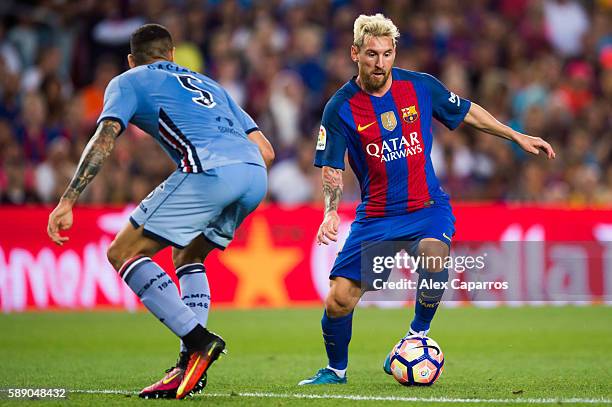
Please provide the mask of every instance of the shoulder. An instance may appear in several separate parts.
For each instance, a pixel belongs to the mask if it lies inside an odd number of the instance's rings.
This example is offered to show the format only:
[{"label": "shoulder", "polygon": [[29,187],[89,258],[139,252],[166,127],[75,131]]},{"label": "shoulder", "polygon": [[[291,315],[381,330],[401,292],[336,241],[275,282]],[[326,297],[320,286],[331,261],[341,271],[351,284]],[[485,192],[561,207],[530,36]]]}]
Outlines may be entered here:
[{"label": "shoulder", "polygon": [[434,97],[446,95],[448,91],[443,83],[435,77],[427,73],[407,70],[398,68],[393,68],[393,78],[401,81],[403,80],[412,82],[416,86],[420,88],[425,89],[427,93]]},{"label": "shoulder", "polygon": [[343,106],[357,93],[358,89],[355,89],[351,82],[348,82],[340,88],[329,100],[325,106],[323,115],[326,116],[339,113]]},{"label": "shoulder", "polygon": [[129,81],[136,78],[144,76],[151,75],[155,70],[150,69],[148,65],[142,65],[130,69],[122,73],[114,78],[121,78],[122,81]]},{"label": "shoulder", "polygon": [[216,81],[208,76],[204,74],[199,73],[198,76],[207,89],[212,90],[214,94],[214,92],[218,92],[224,95],[225,95],[226,98],[230,98],[230,96],[226,89],[220,84]]},{"label": "shoulder", "polygon": [[413,71],[395,67],[392,69],[393,79],[417,82],[423,82],[427,83],[433,81],[437,81],[437,79],[431,75],[423,72]]},{"label": "shoulder", "polygon": [[195,73],[196,76],[203,82],[207,84],[212,85],[217,87],[222,88],[220,84],[216,81],[210,77],[205,74],[201,73]]},{"label": "shoulder", "polygon": [[138,66],[140,67],[133,68],[114,77],[109,83],[108,87],[120,87],[124,89],[128,89],[133,88],[133,85],[136,80],[146,75],[146,66]]}]

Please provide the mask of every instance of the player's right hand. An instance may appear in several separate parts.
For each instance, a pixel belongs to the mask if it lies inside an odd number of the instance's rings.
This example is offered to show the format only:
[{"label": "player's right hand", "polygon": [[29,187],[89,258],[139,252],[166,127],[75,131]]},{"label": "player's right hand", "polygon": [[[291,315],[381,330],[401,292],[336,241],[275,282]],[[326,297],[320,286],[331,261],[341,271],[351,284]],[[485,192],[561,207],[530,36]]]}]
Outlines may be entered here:
[{"label": "player's right hand", "polygon": [[539,155],[539,152],[542,151],[547,155],[548,159],[553,159],[556,157],[556,153],[550,144],[539,137],[535,137],[521,134],[522,137],[518,137],[516,141],[522,149],[530,153],[535,155]]},{"label": "player's right hand", "polygon": [[69,238],[64,236],[60,236],[59,231],[62,230],[67,230],[71,227],[73,222],[72,205],[68,202],[61,200],[59,203],[49,216],[47,232],[51,240],[59,246],[63,246],[64,242],[69,240]]},{"label": "player's right hand", "polygon": [[328,245],[332,241],[336,242],[337,240],[339,224],[340,224],[340,217],[336,211],[331,211],[326,214],[324,219],[319,228],[317,236],[317,244],[323,244]]}]

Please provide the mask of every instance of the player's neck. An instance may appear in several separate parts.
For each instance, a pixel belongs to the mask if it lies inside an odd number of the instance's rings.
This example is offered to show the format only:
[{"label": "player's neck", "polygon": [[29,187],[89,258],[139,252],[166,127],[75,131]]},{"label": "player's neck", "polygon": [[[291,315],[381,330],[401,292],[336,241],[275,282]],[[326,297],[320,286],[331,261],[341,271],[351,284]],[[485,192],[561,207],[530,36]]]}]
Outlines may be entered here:
[{"label": "player's neck", "polygon": [[384,96],[389,90],[391,88],[392,82],[392,77],[390,74],[388,79],[384,85],[380,88],[376,90],[371,90],[364,86],[363,82],[361,80],[360,76],[358,75],[355,81],[357,84],[361,89],[361,90],[370,95],[378,97]]},{"label": "player's neck", "polygon": [[150,60],[145,64],[148,65],[159,62],[167,62],[174,63],[174,61],[168,59],[162,58],[155,58]]}]

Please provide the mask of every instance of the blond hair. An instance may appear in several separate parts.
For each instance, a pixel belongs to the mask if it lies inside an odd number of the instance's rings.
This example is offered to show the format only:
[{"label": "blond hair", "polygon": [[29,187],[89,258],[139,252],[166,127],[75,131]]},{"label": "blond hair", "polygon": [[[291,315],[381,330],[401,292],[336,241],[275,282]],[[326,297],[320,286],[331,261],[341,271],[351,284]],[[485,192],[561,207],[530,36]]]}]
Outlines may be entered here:
[{"label": "blond hair", "polygon": [[400,35],[399,30],[391,20],[387,18],[381,13],[378,13],[372,16],[361,15],[354,21],[354,45],[359,48],[364,44],[366,36],[381,37],[388,37],[392,38],[394,46],[397,44],[397,39]]}]

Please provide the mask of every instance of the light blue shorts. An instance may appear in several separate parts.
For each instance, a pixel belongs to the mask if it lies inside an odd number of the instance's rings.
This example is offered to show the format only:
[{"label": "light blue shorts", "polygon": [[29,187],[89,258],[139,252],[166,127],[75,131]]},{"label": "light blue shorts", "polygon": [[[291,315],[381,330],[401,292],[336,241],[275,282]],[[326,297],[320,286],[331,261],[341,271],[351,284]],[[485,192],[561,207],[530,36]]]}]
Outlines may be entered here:
[{"label": "light blue shorts", "polygon": [[130,216],[130,221],[135,228],[143,225],[145,235],[178,248],[182,249],[201,234],[220,249],[224,249],[233,239],[235,230],[258,205],[265,196],[267,189],[267,173],[265,168],[257,165],[244,163],[228,165],[207,170],[201,173],[189,174],[177,170],[143,200]]}]

